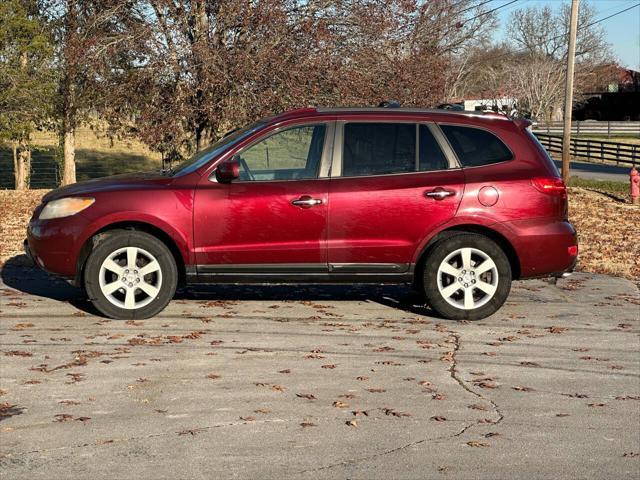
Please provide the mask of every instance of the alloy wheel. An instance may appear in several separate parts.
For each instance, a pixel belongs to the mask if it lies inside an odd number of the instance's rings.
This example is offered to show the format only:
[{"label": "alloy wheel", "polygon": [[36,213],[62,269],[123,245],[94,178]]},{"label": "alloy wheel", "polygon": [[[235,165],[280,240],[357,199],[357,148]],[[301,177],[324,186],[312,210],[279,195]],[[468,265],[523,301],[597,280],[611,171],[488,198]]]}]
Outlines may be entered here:
[{"label": "alloy wheel", "polygon": [[132,246],[127,246],[116,250],[107,256],[101,265],[99,272],[99,284],[101,292],[109,302],[118,307],[130,310],[142,308],[154,300],[159,294],[162,283],[162,272],[159,263],[155,257],[144,249]]},{"label": "alloy wheel", "polygon": [[437,273],[437,282],[438,290],[447,303],[459,309],[470,310],[481,307],[491,300],[496,292],[498,285],[498,270],[494,261],[484,251],[474,248],[466,247],[457,249],[445,257],[439,266]]}]

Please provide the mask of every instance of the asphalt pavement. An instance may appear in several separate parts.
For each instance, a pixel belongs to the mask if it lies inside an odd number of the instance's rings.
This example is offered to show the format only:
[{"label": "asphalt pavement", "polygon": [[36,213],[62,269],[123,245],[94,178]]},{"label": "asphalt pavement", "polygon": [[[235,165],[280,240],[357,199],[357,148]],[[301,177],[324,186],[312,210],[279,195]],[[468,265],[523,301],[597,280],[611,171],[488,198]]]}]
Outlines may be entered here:
[{"label": "asphalt pavement", "polygon": [[[570,164],[570,176],[573,176],[585,179],[608,181],[629,182],[629,176],[631,167],[592,163],[571,161]],[[562,162],[553,160],[559,170],[561,170]]]},{"label": "asphalt pavement", "polygon": [[23,479],[338,478],[572,479],[577,478],[636,479],[640,477],[640,300],[637,287],[627,280],[595,274],[577,274],[565,280],[516,282],[506,305],[495,315],[479,322],[453,322],[434,317],[407,286],[221,286],[183,291],[157,318],[132,322],[109,320],[95,315],[78,290],[37,270],[9,261],[0,274],[0,478]]}]

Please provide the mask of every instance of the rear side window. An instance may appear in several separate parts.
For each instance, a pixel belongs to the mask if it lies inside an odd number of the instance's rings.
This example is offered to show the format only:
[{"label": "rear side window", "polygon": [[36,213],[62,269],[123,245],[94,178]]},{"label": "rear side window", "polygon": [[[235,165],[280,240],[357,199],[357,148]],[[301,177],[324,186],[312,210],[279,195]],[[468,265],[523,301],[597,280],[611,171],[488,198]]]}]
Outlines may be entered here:
[{"label": "rear side window", "polygon": [[473,167],[486,165],[511,160],[513,157],[511,152],[503,142],[497,137],[488,131],[476,128],[450,125],[439,125],[442,129],[463,167]]},{"label": "rear side window", "polygon": [[342,175],[346,177],[408,173],[422,171],[442,170],[449,168],[448,160],[427,126],[410,123],[347,123],[344,128],[344,138]]}]

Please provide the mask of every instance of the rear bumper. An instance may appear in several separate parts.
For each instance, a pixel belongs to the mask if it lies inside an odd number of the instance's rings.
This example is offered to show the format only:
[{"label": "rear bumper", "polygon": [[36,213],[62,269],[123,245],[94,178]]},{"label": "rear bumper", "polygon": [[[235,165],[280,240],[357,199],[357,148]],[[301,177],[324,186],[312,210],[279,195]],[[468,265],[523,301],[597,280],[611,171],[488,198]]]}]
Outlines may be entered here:
[{"label": "rear bumper", "polygon": [[567,221],[560,221],[545,219],[529,219],[504,223],[500,225],[507,230],[520,264],[520,278],[530,278],[546,276],[561,276],[565,273],[571,273],[577,264],[578,254],[576,229]]}]

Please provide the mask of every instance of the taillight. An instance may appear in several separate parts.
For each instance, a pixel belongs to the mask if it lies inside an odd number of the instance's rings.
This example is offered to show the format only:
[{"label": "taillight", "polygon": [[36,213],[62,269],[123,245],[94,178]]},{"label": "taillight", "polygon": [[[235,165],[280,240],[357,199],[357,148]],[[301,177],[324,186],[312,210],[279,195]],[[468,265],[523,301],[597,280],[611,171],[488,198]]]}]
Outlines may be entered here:
[{"label": "taillight", "polygon": [[565,185],[561,178],[551,177],[538,177],[531,180],[532,185],[540,192],[561,197],[566,198],[567,194]]}]

